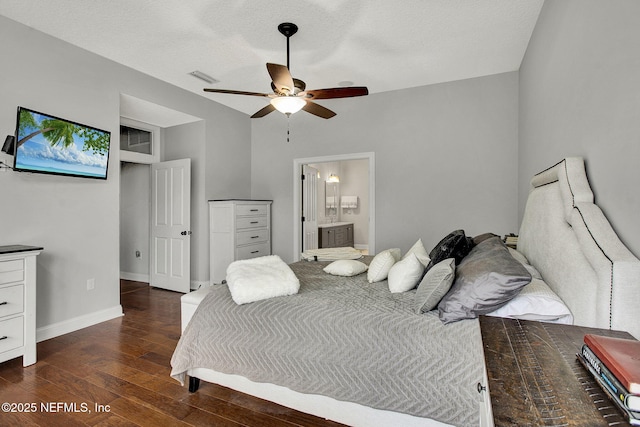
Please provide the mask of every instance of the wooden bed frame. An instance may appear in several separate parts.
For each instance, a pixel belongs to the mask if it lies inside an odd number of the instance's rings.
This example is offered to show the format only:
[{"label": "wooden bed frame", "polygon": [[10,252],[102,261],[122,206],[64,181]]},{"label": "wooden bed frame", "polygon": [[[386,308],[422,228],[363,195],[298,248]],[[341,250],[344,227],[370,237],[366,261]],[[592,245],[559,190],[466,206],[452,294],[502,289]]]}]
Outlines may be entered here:
[{"label": "wooden bed frame", "polygon": [[[529,196],[519,236],[518,248],[538,270],[551,288],[562,298],[573,313],[575,324],[601,328],[625,330],[640,339],[640,322],[634,321],[634,313],[640,306],[640,262],[621,242],[600,210],[593,202],[593,194],[589,186],[582,158],[568,158],[533,177]],[[304,412],[353,426],[445,426],[446,424],[433,420],[390,411],[380,410],[319,395],[303,394],[278,385],[253,382],[242,376],[225,374],[207,369],[198,368],[189,371],[188,375],[192,378],[218,384]],[[182,325],[183,331],[199,303],[207,292],[207,288],[182,296]],[[493,426],[488,392],[479,408],[481,426]]]}]

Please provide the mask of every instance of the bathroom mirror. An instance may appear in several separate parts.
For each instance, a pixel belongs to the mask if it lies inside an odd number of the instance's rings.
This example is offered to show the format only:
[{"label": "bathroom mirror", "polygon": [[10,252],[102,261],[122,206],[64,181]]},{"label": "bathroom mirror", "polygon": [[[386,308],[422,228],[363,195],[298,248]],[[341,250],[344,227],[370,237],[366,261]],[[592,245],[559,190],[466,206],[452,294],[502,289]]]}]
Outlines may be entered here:
[{"label": "bathroom mirror", "polygon": [[337,216],[339,204],[339,183],[329,182],[325,182],[325,195],[324,199],[325,205],[325,216],[333,218],[335,220]]}]

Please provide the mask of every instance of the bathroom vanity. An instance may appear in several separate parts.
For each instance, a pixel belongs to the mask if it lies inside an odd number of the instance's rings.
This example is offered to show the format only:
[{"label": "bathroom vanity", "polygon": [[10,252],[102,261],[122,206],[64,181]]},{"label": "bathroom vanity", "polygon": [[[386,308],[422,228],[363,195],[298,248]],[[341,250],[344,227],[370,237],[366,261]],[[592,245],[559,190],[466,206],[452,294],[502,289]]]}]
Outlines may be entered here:
[{"label": "bathroom vanity", "polygon": [[354,225],[350,222],[334,222],[336,223],[318,224],[319,248],[348,247],[354,247]]}]

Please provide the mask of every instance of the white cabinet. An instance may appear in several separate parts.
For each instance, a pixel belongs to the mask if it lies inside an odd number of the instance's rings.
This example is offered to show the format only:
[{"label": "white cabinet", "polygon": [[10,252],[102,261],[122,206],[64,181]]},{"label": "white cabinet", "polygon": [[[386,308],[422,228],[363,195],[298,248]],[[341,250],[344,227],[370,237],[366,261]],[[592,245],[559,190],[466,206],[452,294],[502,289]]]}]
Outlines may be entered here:
[{"label": "white cabinet", "polygon": [[36,363],[36,257],[42,249],[38,247],[24,246],[0,246],[0,363],[23,355],[23,367]]},{"label": "white cabinet", "polygon": [[221,284],[226,278],[226,270],[230,263],[236,260],[247,259],[271,254],[271,201],[261,200],[219,200],[209,201],[210,253],[210,278],[211,284]]}]

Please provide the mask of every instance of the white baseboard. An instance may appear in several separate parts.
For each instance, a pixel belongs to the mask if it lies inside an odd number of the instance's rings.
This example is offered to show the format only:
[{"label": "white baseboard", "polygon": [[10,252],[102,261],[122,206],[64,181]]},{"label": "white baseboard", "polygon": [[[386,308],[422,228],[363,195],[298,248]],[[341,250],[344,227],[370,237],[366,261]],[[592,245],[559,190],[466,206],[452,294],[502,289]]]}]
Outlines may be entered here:
[{"label": "white baseboard", "polygon": [[73,318],[64,321],[41,327],[36,329],[36,341],[39,342],[82,329],[93,325],[119,317],[124,316],[121,304],[113,307]]},{"label": "white baseboard", "polygon": [[[150,276],[147,274],[133,273],[120,271],[120,279],[124,280],[128,280],[147,283],[150,283]],[[192,280],[190,283],[190,290],[196,290],[204,286],[209,286],[211,282],[207,281],[201,281]]]},{"label": "white baseboard", "polygon": [[120,279],[127,280],[142,282],[148,283],[150,282],[150,278],[149,274],[134,273],[128,272],[122,272],[121,270],[120,275]]}]

